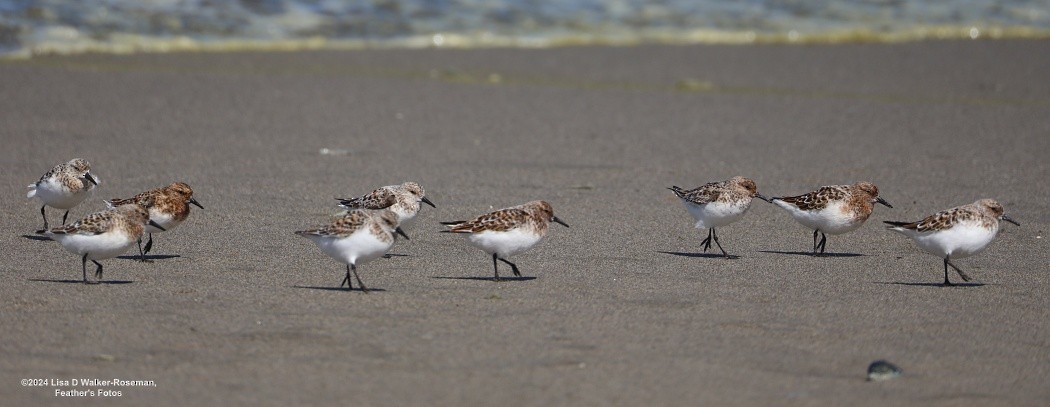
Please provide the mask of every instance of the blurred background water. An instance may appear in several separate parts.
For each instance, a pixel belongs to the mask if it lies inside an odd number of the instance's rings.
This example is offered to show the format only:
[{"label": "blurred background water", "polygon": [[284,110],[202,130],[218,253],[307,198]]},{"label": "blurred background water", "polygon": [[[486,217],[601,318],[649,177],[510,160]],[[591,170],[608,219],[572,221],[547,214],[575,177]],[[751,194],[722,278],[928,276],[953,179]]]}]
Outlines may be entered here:
[{"label": "blurred background water", "polygon": [[388,47],[475,47],[498,46],[535,47],[578,44],[717,43],[899,41],[938,38],[975,38],[1046,37],[1050,34],[1050,0],[746,0],[726,1],[704,0],[355,0],[0,0],[0,56],[27,56],[52,53],[103,52],[157,52],[204,49],[286,49]]}]

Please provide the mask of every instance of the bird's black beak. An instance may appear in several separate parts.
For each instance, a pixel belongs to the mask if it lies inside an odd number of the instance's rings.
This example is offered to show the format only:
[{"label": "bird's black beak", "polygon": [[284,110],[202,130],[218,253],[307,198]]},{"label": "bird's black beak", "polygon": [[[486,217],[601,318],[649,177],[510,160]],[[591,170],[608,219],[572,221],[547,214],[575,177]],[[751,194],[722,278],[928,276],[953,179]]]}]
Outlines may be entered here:
[{"label": "bird's black beak", "polygon": [[566,227],[568,227],[570,226],[558,218],[556,217],[552,217],[551,220],[562,225]]},{"label": "bird's black beak", "polygon": [[166,231],[167,230],[153,220],[149,220],[148,223],[149,225],[154,227],[162,231]]},{"label": "bird's black beak", "polygon": [[436,204],[435,206],[428,198],[424,197],[422,197],[421,200],[423,202],[435,208],[436,208]]},{"label": "bird's black beak", "polygon": [[202,205],[197,201],[193,198],[192,197],[189,199],[189,203],[194,205],[200,208],[200,209],[204,209]]},{"label": "bird's black beak", "polygon": [[890,208],[893,208],[892,205],[882,198],[881,197],[877,197],[876,200],[876,202],[886,206]]},{"label": "bird's black beak", "polygon": [[769,203],[772,203],[772,201],[768,198],[761,194],[756,192],[754,197],[760,199]]},{"label": "bird's black beak", "polygon": [[83,177],[93,184],[97,186],[98,184],[97,180],[89,173],[86,172]]},{"label": "bird's black beak", "polygon": [[1008,222],[1015,224],[1016,226],[1020,226],[1020,224],[1006,215],[1003,215],[999,218],[1001,219]]},{"label": "bird's black beak", "polygon": [[407,234],[399,227],[398,226],[395,230],[395,232],[403,237],[407,240],[410,240]]}]

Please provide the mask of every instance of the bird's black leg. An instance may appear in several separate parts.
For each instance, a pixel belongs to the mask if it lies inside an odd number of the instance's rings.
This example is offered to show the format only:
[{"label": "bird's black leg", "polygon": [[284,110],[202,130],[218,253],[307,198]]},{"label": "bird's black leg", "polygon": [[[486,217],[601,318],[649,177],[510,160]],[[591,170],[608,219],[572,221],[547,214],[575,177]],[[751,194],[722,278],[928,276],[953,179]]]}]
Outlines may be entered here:
[{"label": "bird's black leg", "polygon": [[705,253],[711,248],[711,246],[713,235],[713,229],[709,229],[709,233],[707,238],[704,239],[701,243],[702,246]]},{"label": "bird's black leg", "polygon": [[152,242],[153,244],[152,237],[152,233],[149,233],[149,236],[148,241],[145,246],[143,250],[143,253],[149,253],[152,247]]},{"label": "bird's black leg", "polygon": [[821,238],[819,244],[820,251],[820,255],[823,255],[825,252],[826,240],[826,236],[827,235],[822,232],[821,233]]},{"label": "bird's black leg", "polygon": [[103,265],[95,260],[92,260],[93,263],[97,265],[96,274],[96,284],[101,282],[102,281],[103,273]]},{"label": "bird's black leg", "polygon": [[513,263],[505,259],[501,258],[498,259],[511,266],[513,274],[517,277],[521,277],[521,275],[516,265]]},{"label": "bird's black leg", "polygon": [[62,220],[62,225],[63,227],[66,223],[67,218],[68,216],[69,210],[67,210],[64,214]]},{"label": "bird's black leg", "polygon": [[345,283],[348,287],[348,291],[352,291],[352,286],[350,278],[350,268],[349,264],[347,264],[346,269],[346,275],[344,279],[339,286],[341,288]]},{"label": "bird's black leg", "polygon": [[710,231],[711,236],[712,236],[715,243],[718,247],[722,253],[725,258],[729,258],[729,256],[727,252],[721,247],[717,234],[714,228],[713,227]]},{"label": "bird's black leg", "polygon": [[139,257],[140,262],[146,262],[146,260],[142,245],[141,238],[140,236],[137,240],[137,243],[140,254],[140,259]]},{"label": "bird's black leg", "polygon": [[85,284],[89,283],[88,282],[86,275],[86,269],[87,253],[85,253],[82,257],[82,262],[83,282]]},{"label": "bird's black leg", "polygon": [[44,223],[43,229],[37,231],[37,233],[45,233],[49,228],[45,212],[46,205],[43,205],[40,210]]},{"label": "bird's black leg", "polygon": [[954,285],[949,281],[948,276],[948,268],[949,262],[948,257],[944,257],[944,279],[943,286],[949,286]]},{"label": "bird's black leg", "polygon": [[813,247],[812,251],[815,255],[816,254],[818,250],[818,236],[819,230],[814,230],[813,235]]},{"label": "bird's black leg", "polygon": [[352,265],[351,264],[351,269],[353,272],[355,278],[358,282],[361,289],[364,293],[368,293],[369,291],[364,285],[356,271],[356,266]]},{"label": "bird's black leg", "polygon": [[498,264],[497,262],[498,256],[495,252],[492,255],[493,260],[494,272],[494,281],[498,282],[502,280],[501,279],[498,272]]}]

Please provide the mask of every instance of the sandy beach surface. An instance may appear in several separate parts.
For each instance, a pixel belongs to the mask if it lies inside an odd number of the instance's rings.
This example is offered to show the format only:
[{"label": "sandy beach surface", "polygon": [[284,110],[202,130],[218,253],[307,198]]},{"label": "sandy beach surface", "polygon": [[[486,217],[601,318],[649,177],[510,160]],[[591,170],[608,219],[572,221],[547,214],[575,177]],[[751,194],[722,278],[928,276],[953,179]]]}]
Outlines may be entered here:
[{"label": "sandy beach surface", "polygon": [[[1050,41],[946,41],[903,44],[597,47],[502,50],[394,50],[50,57],[0,63],[0,229],[5,255],[0,261],[0,397],[5,405],[133,404],[167,405],[594,405],[952,405],[1046,406],[1050,401],[1050,252],[1045,234],[1050,228]],[[105,285],[80,285],[80,258],[39,237],[39,201],[25,199],[26,187],[54,165],[75,157],[87,158],[103,182],[95,197],[70,211],[71,220],[104,208],[100,198],[125,197],[178,180],[188,182],[203,207],[175,230],[155,236],[152,264],[129,257],[105,260]],[[736,175],[752,177],[766,196],[795,195],[823,185],[873,181],[894,209],[878,206],[866,225],[850,234],[828,237],[829,257],[810,257],[811,233],[774,206],[757,200],[744,220],[718,230],[732,261],[702,252],[691,218],[666,186],[692,187]],[[418,181],[438,208],[425,207],[391,254],[359,268],[371,294],[336,289],[345,269],[292,231],[325,224],[337,210],[333,199],[408,180]],[[981,198],[996,198],[1022,226],[1005,225],[986,253],[954,262],[975,278],[971,285],[941,288],[941,261],[881,225],[883,220],[912,220]],[[547,199],[570,228],[554,225],[544,243],[513,259],[527,278],[495,284],[489,258],[437,224],[532,200]],[[866,367],[879,358],[896,363],[905,373],[894,381],[866,382]],[[152,381],[151,387],[72,384],[71,379]],[[55,391],[120,391],[120,397],[60,397]],[[60,223],[61,211],[49,208],[51,223]]]}]

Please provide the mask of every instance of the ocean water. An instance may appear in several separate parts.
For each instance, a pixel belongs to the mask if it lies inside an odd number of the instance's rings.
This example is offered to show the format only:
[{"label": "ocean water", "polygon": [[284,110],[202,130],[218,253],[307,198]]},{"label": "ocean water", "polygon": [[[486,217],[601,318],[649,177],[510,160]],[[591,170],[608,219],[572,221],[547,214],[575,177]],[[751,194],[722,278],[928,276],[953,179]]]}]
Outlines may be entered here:
[{"label": "ocean water", "polygon": [[0,0],[0,56],[21,57],[44,54],[91,52],[161,52],[187,50],[288,49],[387,47],[539,47],[582,44],[629,45],[643,43],[717,43],[901,41],[941,38],[1050,38],[1050,0],[739,0],[733,1],[689,0],[355,0]]}]

